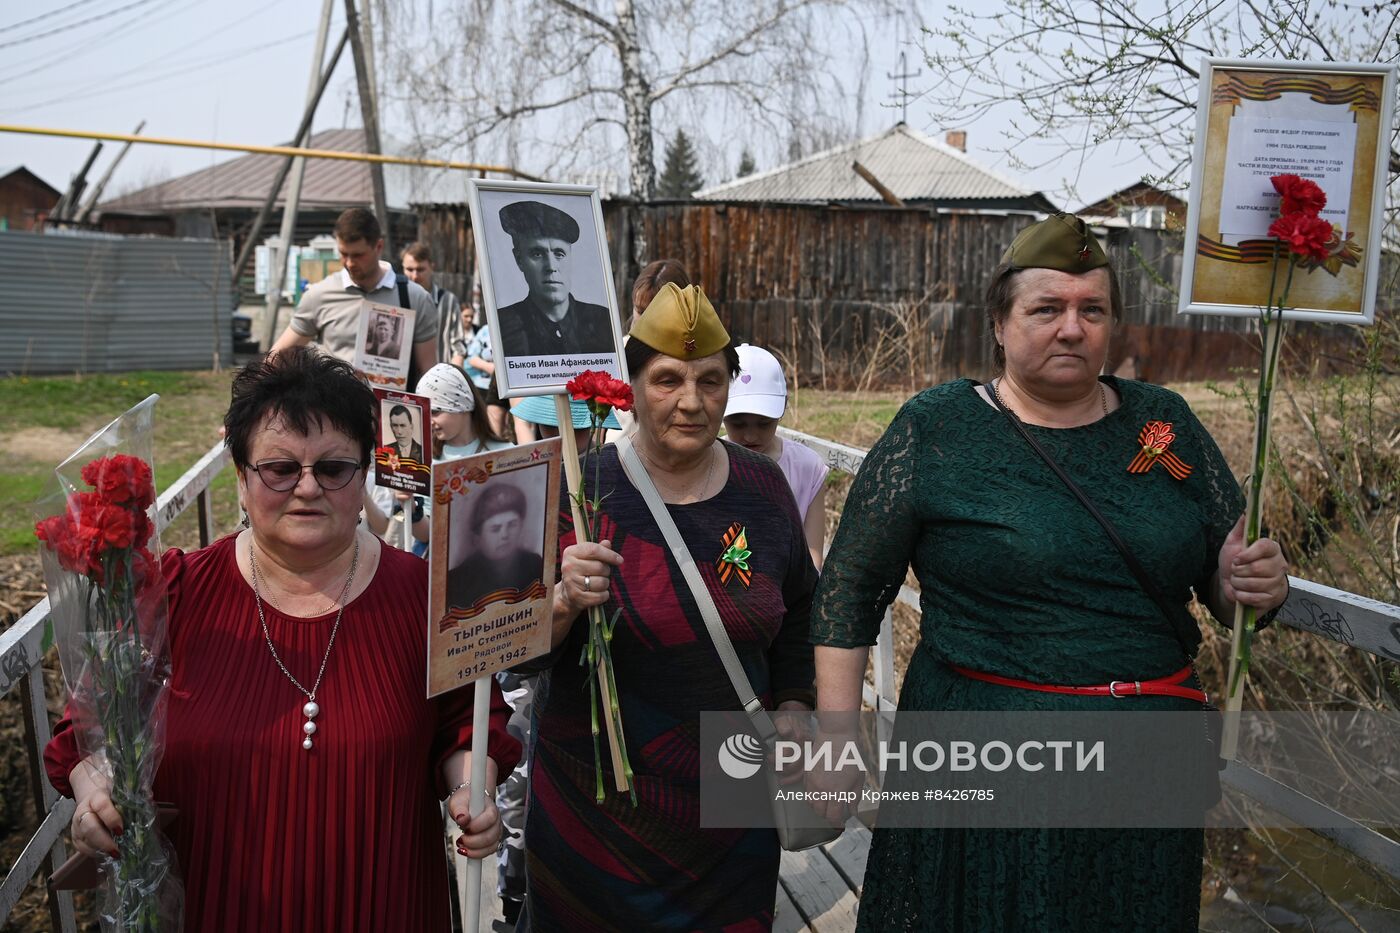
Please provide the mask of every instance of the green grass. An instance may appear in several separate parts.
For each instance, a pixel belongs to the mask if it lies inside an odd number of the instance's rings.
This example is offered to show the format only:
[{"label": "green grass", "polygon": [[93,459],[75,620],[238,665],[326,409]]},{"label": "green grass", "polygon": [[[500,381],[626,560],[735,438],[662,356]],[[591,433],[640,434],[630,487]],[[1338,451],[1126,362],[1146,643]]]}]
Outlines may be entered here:
[{"label": "green grass", "polygon": [[[158,490],[168,487],[218,440],[218,430],[227,402],[231,372],[136,372],[121,374],[50,377],[24,377],[0,379],[0,556],[34,552],[32,502],[56,489],[52,470],[92,433],[153,392],[162,396],[156,408],[155,453],[155,479]],[[226,531],[237,518],[234,473],[224,470],[212,485],[216,531]],[[197,543],[196,511],[192,508],[163,535],[162,544],[186,546]]]},{"label": "green grass", "polygon": [[109,411],[113,417],[155,392],[166,398],[196,390],[202,385],[201,374],[174,372],[134,372],[125,374],[105,374],[76,377],[14,377],[0,380],[0,431],[11,433],[20,427],[48,427],[69,430],[90,426],[95,429],[104,423],[102,413]]},{"label": "green grass", "polygon": [[851,446],[867,448],[880,436],[908,397],[906,392],[880,392],[858,393],[802,389],[791,398],[783,424],[795,430],[819,437],[835,440]]},{"label": "green grass", "polygon": [[27,504],[34,501],[43,492],[44,476],[31,474],[15,475],[8,470],[0,479],[0,508],[5,512],[0,518],[0,553],[5,555],[23,552],[33,546],[34,539],[32,518]]}]

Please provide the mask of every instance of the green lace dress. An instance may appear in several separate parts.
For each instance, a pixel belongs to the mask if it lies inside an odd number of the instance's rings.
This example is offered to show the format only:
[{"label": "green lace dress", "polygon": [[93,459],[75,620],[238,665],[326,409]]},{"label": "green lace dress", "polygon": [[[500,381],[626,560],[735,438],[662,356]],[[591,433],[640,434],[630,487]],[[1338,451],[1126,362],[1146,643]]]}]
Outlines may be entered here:
[{"label": "green lace dress", "polygon": [[[851,490],[821,580],[811,621],[815,644],[854,648],[875,643],[880,620],[912,565],[921,587],[921,638],[908,667],[899,708],[913,710],[1123,709],[1124,701],[1026,691],[963,678],[949,664],[1039,683],[1090,684],[1161,677],[1184,666],[1181,646],[1099,525],[968,379],[929,388],[906,403],[868,456]],[[873,837],[860,905],[859,929],[883,933],[900,930],[1196,930],[1202,847],[1201,830],[877,830]],[[1113,523],[1168,597],[1184,603],[1212,577],[1223,541],[1243,508],[1239,487],[1214,442],[1180,396],[1154,385],[1104,377],[1121,398],[1121,406],[1094,424],[1070,429],[1029,428]],[[1173,425],[1172,452],[1193,469],[1185,480],[1174,479],[1160,463],[1145,473],[1129,473],[1145,423],[1160,420]],[[1136,697],[1134,709],[1200,709],[1191,701],[1168,697]]]}]

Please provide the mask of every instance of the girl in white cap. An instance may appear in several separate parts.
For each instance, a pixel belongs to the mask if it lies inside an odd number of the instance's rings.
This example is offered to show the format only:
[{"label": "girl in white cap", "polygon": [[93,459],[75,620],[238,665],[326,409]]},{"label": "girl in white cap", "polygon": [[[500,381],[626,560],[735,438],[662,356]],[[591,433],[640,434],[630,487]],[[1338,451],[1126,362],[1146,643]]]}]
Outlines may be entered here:
[{"label": "girl in white cap", "polygon": [[512,446],[510,442],[500,439],[491,427],[480,392],[457,366],[441,363],[428,370],[418,382],[418,393],[431,399],[431,420],[433,431],[435,460],[455,459]]},{"label": "girl in white cap", "polygon": [[[494,433],[487,419],[483,399],[459,367],[440,362],[422,375],[417,387],[418,393],[430,398],[434,461],[461,458],[513,446],[510,442],[502,440]],[[364,506],[367,523],[376,533],[383,535],[387,529],[390,513],[414,498],[412,535],[423,546],[428,541],[430,528],[427,517],[431,510],[425,497],[411,497],[409,493],[394,492],[386,487],[368,487]]]},{"label": "girl in white cap", "polygon": [[780,438],[777,434],[778,423],[785,411],[787,399],[785,376],[778,360],[769,351],[746,344],[737,347],[742,372],[731,383],[723,424],[729,440],[752,451],[763,454],[776,461],[787,479],[803,518],[804,533],[814,562],[818,569],[822,567],[825,530],[825,480],[829,470],[817,454],[802,445]]}]

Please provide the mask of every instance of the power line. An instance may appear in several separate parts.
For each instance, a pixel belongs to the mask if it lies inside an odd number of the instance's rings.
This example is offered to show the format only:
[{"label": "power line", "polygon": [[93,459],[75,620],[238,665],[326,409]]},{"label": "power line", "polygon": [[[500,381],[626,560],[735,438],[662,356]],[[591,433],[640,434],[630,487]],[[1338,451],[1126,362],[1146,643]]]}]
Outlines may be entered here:
[{"label": "power line", "polygon": [[6,31],[19,28],[41,20],[49,19],[55,16],[60,15],[68,11],[92,2],[92,0],[76,0],[78,1],[56,10],[47,12],[41,15],[20,22],[5,26],[0,27],[0,31]]},{"label": "power line", "polygon": [[[158,63],[168,66],[179,66],[184,64],[187,57],[182,55],[171,59],[167,53],[162,53],[137,65],[105,76],[95,82],[83,78],[69,83],[56,85],[47,81],[44,86],[50,90],[65,90],[65,93],[84,94],[87,90],[104,88],[113,81],[145,71],[149,67]],[[270,0],[265,5],[249,13],[241,14],[236,18],[193,40],[181,42],[179,52],[187,52],[213,38],[224,35],[233,26],[251,19],[278,4],[279,0]],[[211,56],[205,54],[197,57],[201,61],[208,62]],[[298,37],[309,34],[309,32],[299,33]]]},{"label": "power line", "polygon": [[[94,93],[78,92],[76,96],[80,96],[84,100],[121,92],[195,71],[205,70],[279,46],[302,40],[313,32],[309,30],[271,43],[260,43],[221,57],[217,62],[211,63],[207,60],[126,84],[107,87]],[[76,95],[68,94],[59,97],[16,108],[4,108],[3,113],[22,113],[56,104],[66,103]]]},{"label": "power line", "polygon": [[[12,69],[0,75],[0,83],[27,78],[57,67],[71,67],[73,60],[85,54],[88,50],[100,45],[113,46],[114,40],[137,28],[145,26],[155,13],[176,3],[191,3],[198,5],[206,0],[161,0],[156,7],[145,12],[144,16],[129,20],[56,51],[45,51],[20,60],[5,63],[5,67]],[[176,16],[179,12],[170,14]]]},{"label": "power line", "polygon": [[125,6],[78,21],[60,26],[29,36],[0,43],[0,49],[27,43],[108,18],[152,2],[154,0],[135,0]]}]

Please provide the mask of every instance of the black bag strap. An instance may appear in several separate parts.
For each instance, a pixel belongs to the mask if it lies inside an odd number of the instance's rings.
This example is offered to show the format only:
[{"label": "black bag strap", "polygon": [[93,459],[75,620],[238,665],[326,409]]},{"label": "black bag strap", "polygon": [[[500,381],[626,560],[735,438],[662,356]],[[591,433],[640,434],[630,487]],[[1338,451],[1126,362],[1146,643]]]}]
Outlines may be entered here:
[{"label": "black bag strap", "polygon": [[1102,527],[1123,558],[1141,588],[1155,602],[1181,648],[1188,662],[1192,661],[1194,656],[1188,641],[1174,620],[1179,614],[1168,601],[1110,521],[1094,504],[1083,491],[1034,438],[1015,414],[1002,403],[993,383],[988,381],[984,386],[992,402],[1026,442],[1052,470],[1087,511]]},{"label": "black bag strap", "polygon": [[[395,277],[400,306],[405,309],[411,308],[410,302],[407,276],[401,273],[396,273]],[[422,373],[417,363],[416,356],[411,350],[410,354],[409,371],[407,379],[407,390],[413,391],[421,377]],[[411,342],[414,335],[410,334],[408,338]]]}]

